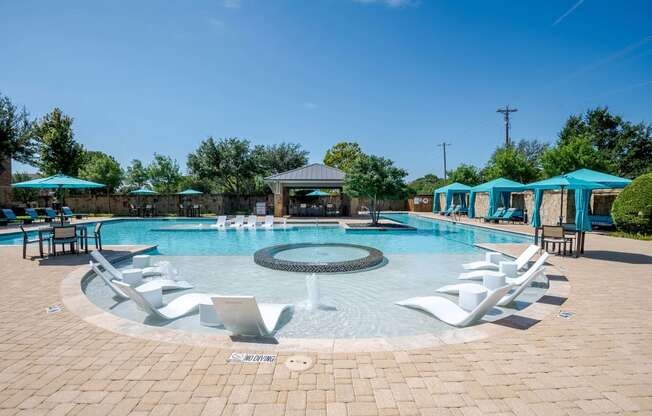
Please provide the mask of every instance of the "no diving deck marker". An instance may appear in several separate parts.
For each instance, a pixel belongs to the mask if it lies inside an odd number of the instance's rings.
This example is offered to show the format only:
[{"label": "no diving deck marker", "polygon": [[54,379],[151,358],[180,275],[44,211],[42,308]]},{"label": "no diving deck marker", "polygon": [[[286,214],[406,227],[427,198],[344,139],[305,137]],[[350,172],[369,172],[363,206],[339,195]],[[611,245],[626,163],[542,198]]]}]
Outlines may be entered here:
[{"label": "no diving deck marker", "polygon": [[559,313],[559,317],[560,317],[567,320],[572,318],[575,314],[575,312],[565,311],[560,311]]},{"label": "no diving deck marker", "polygon": [[261,354],[239,353],[231,353],[231,354],[227,361],[229,362],[252,363],[274,363],[276,359],[276,354]]},{"label": "no diving deck marker", "polygon": [[63,309],[63,307],[59,305],[54,305],[46,308],[46,313],[49,314],[57,313],[62,311]]}]

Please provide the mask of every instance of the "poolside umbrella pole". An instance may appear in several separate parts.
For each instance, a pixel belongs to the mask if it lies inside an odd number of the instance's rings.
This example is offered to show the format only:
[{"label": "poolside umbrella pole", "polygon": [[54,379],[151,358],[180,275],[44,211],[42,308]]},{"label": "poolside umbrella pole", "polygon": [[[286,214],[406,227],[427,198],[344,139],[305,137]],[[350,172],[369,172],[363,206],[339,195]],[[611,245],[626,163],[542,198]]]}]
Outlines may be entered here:
[{"label": "poolside umbrella pole", "polygon": [[[12,187],[19,188],[55,189],[61,192],[62,198],[62,203],[65,202],[63,193],[65,189],[76,189],[99,188],[105,187],[105,185],[72,177],[62,174],[58,174],[44,178],[39,178],[28,181],[12,184]],[[63,225],[65,220],[62,208],[60,212],[61,225]]]}]

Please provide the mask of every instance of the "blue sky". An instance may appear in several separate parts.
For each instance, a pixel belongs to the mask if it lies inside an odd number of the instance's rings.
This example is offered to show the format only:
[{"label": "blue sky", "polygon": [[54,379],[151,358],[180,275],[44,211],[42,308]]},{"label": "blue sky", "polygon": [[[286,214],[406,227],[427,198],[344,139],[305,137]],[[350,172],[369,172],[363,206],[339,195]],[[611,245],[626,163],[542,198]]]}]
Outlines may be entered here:
[{"label": "blue sky", "polygon": [[206,136],[247,138],[254,143],[300,142],[310,153],[310,161],[321,161],[327,148],[344,139],[359,141],[365,152],[388,157],[410,172],[411,179],[432,172],[442,175],[441,150],[435,145],[443,140],[452,143],[448,157],[450,168],[460,163],[483,164],[503,138],[503,122],[495,108],[507,104],[518,107],[512,125],[512,137],[553,141],[567,116],[603,104],[630,120],[652,122],[652,2],[646,0],[621,2],[584,0],[529,1],[325,0],[211,0],[188,2],[135,1],[1,1],[0,91],[39,117],[57,105],[74,118],[75,137],[88,149],[108,152],[126,166],[133,157],[149,161],[154,151],[173,156],[184,166],[186,157]]}]

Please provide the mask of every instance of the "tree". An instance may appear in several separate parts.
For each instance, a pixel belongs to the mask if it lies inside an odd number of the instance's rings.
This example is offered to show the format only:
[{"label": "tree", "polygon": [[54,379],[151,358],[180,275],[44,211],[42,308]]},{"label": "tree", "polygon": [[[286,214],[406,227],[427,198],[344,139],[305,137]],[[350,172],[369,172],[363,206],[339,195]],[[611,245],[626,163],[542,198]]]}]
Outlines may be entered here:
[{"label": "tree", "polygon": [[[29,120],[29,115],[24,107],[20,110],[11,102],[9,98],[0,94],[0,162],[7,159],[13,159],[28,164],[34,164],[37,150],[35,141],[33,135],[33,122]],[[0,173],[2,173],[4,168],[0,163]]]},{"label": "tree", "polygon": [[[27,205],[31,202],[36,200],[39,194],[37,189],[33,188],[12,188],[12,195],[13,199],[21,202]],[[34,179],[29,174],[17,172],[18,173],[13,174],[12,179],[13,183],[28,181]]]},{"label": "tree", "polygon": [[360,157],[364,155],[358,143],[354,142],[340,142],[331,147],[326,153],[323,161],[325,165],[337,168],[343,171],[348,172],[351,168],[354,162]]},{"label": "tree", "polygon": [[586,134],[582,134],[563,141],[560,140],[556,147],[551,148],[544,153],[541,159],[544,173],[547,177],[551,177],[571,172],[581,168],[586,168],[606,172],[613,172],[612,163],[606,155],[593,146],[591,139]]},{"label": "tree", "polygon": [[479,185],[482,181],[481,171],[476,167],[472,165],[465,164],[461,164],[453,170],[448,172],[448,178],[450,182],[457,182],[471,186]]},{"label": "tree", "polygon": [[435,189],[442,187],[450,182],[441,178],[433,174],[426,174],[425,176],[416,179],[408,184],[408,187],[411,193],[415,195],[429,195],[433,194]]},{"label": "tree", "polygon": [[502,177],[523,183],[528,183],[537,180],[540,176],[540,171],[529,161],[528,161],[524,152],[519,150],[518,147],[508,146],[496,149],[483,171],[483,176],[486,181]]},{"label": "tree", "polygon": [[616,227],[620,230],[625,232],[643,235],[652,235],[652,172],[641,176],[635,179],[619,193],[613,204],[611,212]]},{"label": "tree", "polygon": [[210,137],[201,143],[195,152],[188,155],[187,164],[190,174],[209,182],[216,191],[227,194],[242,195],[253,193],[256,189],[256,177],[261,174],[261,169],[256,163],[249,141],[236,138],[222,139],[217,141]]},{"label": "tree", "polygon": [[280,143],[282,144],[265,146],[261,145],[255,146],[253,152],[253,156],[263,175],[266,176],[298,168],[307,164],[309,152],[301,148],[301,145],[297,143]]},{"label": "tree", "polygon": [[150,183],[157,192],[169,193],[178,191],[178,186],[181,181],[182,175],[177,161],[168,156],[155,153],[153,162],[147,167],[147,172]]},{"label": "tree", "polygon": [[378,224],[381,209],[384,201],[390,199],[402,198],[406,195],[407,189],[404,180],[408,173],[405,170],[395,167],[392,161],[381,157],[364,155],[355,159],[347,172],[344,184],[344,192],[351,197],[361,198],[365,198],[369,200],[371,217],[374,225]]},{"label": "tree", "polygon": [[126,171],[125,180],[127,190],[133,190],[144,187],[148,182],[148,178],[149,176],[147,170],[141,161],[137,159],[133,159],[130,166],[128,166]]},{"label": "tree", "polygon": [[38,165],[41,172],[46,176],[61,173],[72,176],[78,176],[79,169],[84,159],[84,151],[83,146],[75,141],[72,127],[73,119],[63,114],[59,108],[55,108],[52,112],[46,115],[38,122],[34,128],[34,132],[39,144],[39,160]]},{"label": "tree", "polygon": [[610,113],[607,107],[600,107],[593,109],[589,109],[586,113],[569,117],[559,135],[558,146],[567,145],[579,137],[585,137],[593,147],[602,154],[610,173],[631,178],[636,177],[646,172],[652,171],[652,125],[647,125],[643,123],[636,124],[626,121],[621,117]]},{"label": "tree", "polygon": [[541,158],[545,151],[550,147],[549,144],[538,140],[528,140],[522,139],[515,145],[515,149],[523,155],[528,164],[537,170],[541,170]]},{"label": "tree", "polygon": [[124,173],[119,163],[112,157],[100,151],[86,151],[84,157],[84,161],[79,170],[79,177],[91,181],[106,185],[110,193],[113,192],[121,185]]}]

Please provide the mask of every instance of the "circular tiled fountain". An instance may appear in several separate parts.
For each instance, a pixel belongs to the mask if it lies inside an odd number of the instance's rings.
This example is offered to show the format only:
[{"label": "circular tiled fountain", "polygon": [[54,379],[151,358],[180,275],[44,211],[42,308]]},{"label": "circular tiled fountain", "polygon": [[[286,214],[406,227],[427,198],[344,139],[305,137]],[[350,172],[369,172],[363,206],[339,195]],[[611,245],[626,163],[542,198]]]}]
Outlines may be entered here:
[{"label": "circular tiled fountain", "polygon": [[254,262],[261,266],[277,270],[305,273],[336,273],[357,271],[371,268],[380,265],[383,261],[383,252],[371,247],[351,244],[335,243],[300,243],[298,244],[277,245],[258,250],[254,255]]}]

